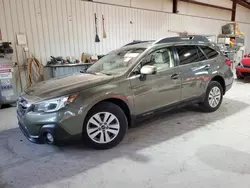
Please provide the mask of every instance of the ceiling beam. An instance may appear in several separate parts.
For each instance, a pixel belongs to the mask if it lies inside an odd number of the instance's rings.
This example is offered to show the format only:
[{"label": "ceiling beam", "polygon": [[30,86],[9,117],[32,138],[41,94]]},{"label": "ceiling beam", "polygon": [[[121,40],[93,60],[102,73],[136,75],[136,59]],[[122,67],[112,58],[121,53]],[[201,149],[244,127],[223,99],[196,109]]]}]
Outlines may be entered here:
[{"label": "ceiling beam", "polygon": [[210,4],[197,1],[193,0],[180,0],[180,1],[194,4],[198,5],[203,6],[214,8],[220,9],[223,10],[232,11],[232,9],[228,8],[215,5]]},{"label": "ceiling beam", "polygon": [[235,21],[236,16],[236,12],[237,0],[233,0],[232,4],[232,8],[231,21]]},{"label": "ceiling beam", "polygon": [[171,12],[175,13],[178,13],[178,0],[173,0],[173,11]]},{"label": "ceiling beam", "polygon": [[250,9],[250,4],[246,2],[241,0],[237,0],[237,3],[242,6],[246,8]]}]

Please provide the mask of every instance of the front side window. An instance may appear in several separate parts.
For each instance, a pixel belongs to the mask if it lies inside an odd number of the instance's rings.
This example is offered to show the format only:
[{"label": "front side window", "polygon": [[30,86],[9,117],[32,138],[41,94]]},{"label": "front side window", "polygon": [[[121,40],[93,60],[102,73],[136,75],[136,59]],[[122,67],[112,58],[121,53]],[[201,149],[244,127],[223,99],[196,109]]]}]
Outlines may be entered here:
[{"label": "front side window", "polygon": [[180,65],[184,65],[192,63],[200,61],[199,60],[198,51],[196,46],[176,46],[176,49],[179,56]]},{"label": "front side window", "polygon": [[133,48],[131,49],[125,49],[112,52],[108,54],[99,60],[90,67],[88,68],[86,72],[93,73],[101,73],[111,75],[116,74],[120,74],[125,72],[133,63],[135,59],[136,58],[143,52],[146,50],[143,48]]},{"label": "front side window", "polygon": [[209,47],[205,46],[200,46],[201,48],[208,58],[209,59],[215,58],[218,54],[218,52]]},{"label": "front side window", "polygon": [[141,63],[141,66],[148,65],[152,65],[156,67],[157,72],[165,71],[166,70],[170,68],[174,67],[174,62],[173,53],[171,48],[161,48],[163,49],[159,49],[153,52],[147,56],[143,60]]}]

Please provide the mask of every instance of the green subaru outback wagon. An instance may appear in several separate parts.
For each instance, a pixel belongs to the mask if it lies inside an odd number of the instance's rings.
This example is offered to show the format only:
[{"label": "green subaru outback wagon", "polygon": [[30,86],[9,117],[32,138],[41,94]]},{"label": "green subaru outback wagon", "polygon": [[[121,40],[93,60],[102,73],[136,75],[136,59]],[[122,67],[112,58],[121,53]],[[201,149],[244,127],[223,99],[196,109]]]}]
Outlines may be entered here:
[{"label": "green subaru outback wagon", "polygon": [[176,37],[164,38],[157,41],[136,41],[109,53],[86,70],[70,76],[53,79],[39,83],[27,89],[19,98],[17,104],[17,115],[19,126],[26,137],[32,142],[41,143],[56,144],[76,136],[81,136],[86,144],[90,147],[98,149],[107,149],[115,146],[122,141],[129,127],[134,125],[137,119],[162,111],[166,111],[170,109],[192,103],[198,103],[203,111],[212,112],[218,109],[221,104],[223,96],[231,87],[233,82],[233,74],[230,65],[225,57],[215,44],[211,43],[203,36],[188,36],[186,37]]}]

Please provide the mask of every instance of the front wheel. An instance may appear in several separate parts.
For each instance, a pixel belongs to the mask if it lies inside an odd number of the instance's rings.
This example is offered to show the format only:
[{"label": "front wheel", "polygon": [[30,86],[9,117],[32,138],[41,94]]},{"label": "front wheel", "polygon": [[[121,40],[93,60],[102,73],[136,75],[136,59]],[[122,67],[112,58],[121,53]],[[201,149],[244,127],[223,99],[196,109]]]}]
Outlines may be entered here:
[{"label": "front wheel", "polygon": [[237,79],[242,80],[244,79],[244,77],[237,75]]},{"label": "front wheel", "polygon": [[222,102],[223,96],[223,91],[222,87],[220,83],[216,81],[212,81],[208,86],[206,93],[206,95],[204,101],[200,105],[204,111],[209,112],[213,112],[217,110],[220,106]]},{"label": "front wheel", "polygon": [[127,131],[128,125],[127,117],[126,116],[121,108],[115,104],[108,102],[103,102],[93,107],[95,108],[91,109],[87,116],[83,126],[83,138],[85,143],[90,147],[96,149],[108,149],[113,147],[119,144],[123,139]]}]

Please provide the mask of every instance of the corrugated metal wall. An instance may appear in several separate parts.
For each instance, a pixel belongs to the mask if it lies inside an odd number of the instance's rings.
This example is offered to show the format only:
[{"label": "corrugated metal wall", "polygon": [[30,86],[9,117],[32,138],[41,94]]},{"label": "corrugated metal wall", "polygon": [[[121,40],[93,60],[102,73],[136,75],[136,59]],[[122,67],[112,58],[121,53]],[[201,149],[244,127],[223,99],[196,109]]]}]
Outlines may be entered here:
[{"label": "corrugated metal wall", "polygon": [[[16,34],[20,32],[27,34],[28,46],[31,54],[35,56],[45,64],[51,55],[56,56],[72,56],[79,57],[82,52],[94,53],[99,54],[104,54],[129,42],[136,39],[141,40],[155,39],[176,34],[168,32],[168,30],[185,31],[200,34],[209,34],[218,35],[222,25],[229,21],[218,20],[182,15],[124,7],[118,6],[95,3],[78,0],[0,0],[0,27],[2,31],[3,40],[12,42],[14,47],[15,53],[14,61],[18,61],[21,65],[25,60],[25,54],[20,46],[16,46]],[[240,23],[240,29],[247,34],[247,49],[250,50],[250,24],[246,24]],[[101,43],[95,43],[94,13],[97,13],[98,19],[98,32],[101,39]],[[107,39],[102,39],[101,18],[102,14],[105,16]]]}]

